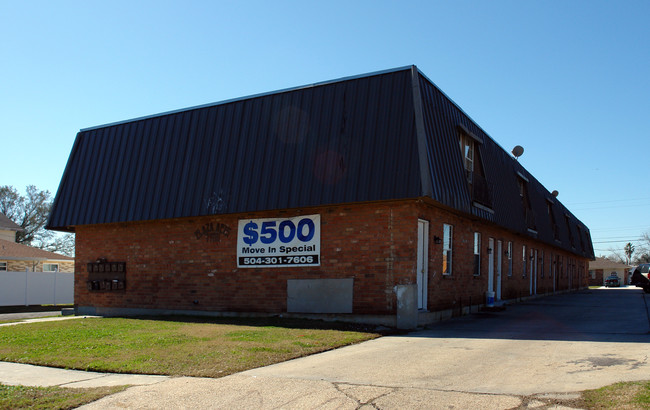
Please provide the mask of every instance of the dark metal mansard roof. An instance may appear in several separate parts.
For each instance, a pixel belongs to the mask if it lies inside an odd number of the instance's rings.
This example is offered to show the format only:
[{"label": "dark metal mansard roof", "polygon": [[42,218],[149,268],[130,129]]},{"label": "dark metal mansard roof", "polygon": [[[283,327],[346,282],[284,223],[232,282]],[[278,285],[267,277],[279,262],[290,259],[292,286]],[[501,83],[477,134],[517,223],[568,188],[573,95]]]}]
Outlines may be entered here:
[{"label": "dark metal mansard roof", "polygon": [[[48,225],[49,229],[72,231],[79,225],[149,220],[407,198],[430,197],[432,201],[593,259],[593,248],[588,228],[576,218],[531,175],[413,65],[397,69],[176,111],[82,130],[78,133],[53,205]],[[476,140],[476,166],[482,170],[469,185],[458,140],[461,132]],[[527,189],[527,207],[519,194],[522,179]]]}]

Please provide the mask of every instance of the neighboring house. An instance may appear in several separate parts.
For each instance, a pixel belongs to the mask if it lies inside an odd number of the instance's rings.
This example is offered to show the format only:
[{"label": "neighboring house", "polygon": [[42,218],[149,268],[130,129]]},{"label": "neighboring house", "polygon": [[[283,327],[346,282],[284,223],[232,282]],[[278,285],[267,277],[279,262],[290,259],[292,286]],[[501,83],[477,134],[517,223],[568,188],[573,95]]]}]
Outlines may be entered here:
[{"label": "neighboring house", "polygon": [[628,277],[632,267],[623,263],[612,261],[608,259],[600,257],[598,257],[589,263],[589,286],[603,286],[607,277],[615,273],[619,278],[621,285],[626,285],[628,282]]},{"label": "neighboring house", "polygon": [[23,228],[22,228],[10,219],[4,214],[0,213],[0,240],[4,240],[14,242],[16,241],[16,233],[19,231],[23,231]]},{"label": "neighboring house", "polygon": [[81,130],[77,135],[48,222],[49,229],[76,233],[75,301],[79,314],[273,314],[306,315],[388,324],[408,328],[467,311],[468,306],[485,304],[487,296],[504,300],[587,287],[589,260],[595,256],[588,228],[514,158],[500,146],[414,66],[401,68],[202,106]]},{"label": "neighboring house", "polygon": [[0,271],[19,272],[23,272],[27,271],[32,272],[74,272],[74,258],[20,244],[10,241],[4,240],[0,240]]},{"label": "neighboring house", "polygon": [[34,272],[74,272],[74,258],[16,243],[16,232],[24,230],[1,212],[0,213],[0,271],[21,272],[27,271]]}]

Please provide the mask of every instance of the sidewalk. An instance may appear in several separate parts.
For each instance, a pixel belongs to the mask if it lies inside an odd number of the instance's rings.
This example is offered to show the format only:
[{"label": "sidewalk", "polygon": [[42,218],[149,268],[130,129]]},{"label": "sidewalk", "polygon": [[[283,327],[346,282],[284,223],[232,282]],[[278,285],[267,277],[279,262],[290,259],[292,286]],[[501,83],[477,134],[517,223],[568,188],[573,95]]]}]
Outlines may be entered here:
[{"label": "sidewalk", "polygon": [[621,381],[647,380],[650,370],[647,355],[650,326],[646,295],[639,289],[610,289],[591,290],[546,297],[511,306],[503,312],[477,314],[439,323],[421,331],[399,336],[388,336],[326,352],[235,374],[218,379],[110,374],[56,369],[0,362],[0,383],[49,386],[82,387],[129,384],[136,386],[86,405],[84,409],[122,408],[137,409],[216,408],[222,409],[333,408],[339,409],[379,408],[486,408],[499,409],[522,408],[569,408],[581,391],[600,387]]},{"label": "sidewalk", "polygon": [[102,373],[62,369],[7,362],[0,362],[0,383],[8,385],[15,385],[49,387],[53,386],[75,388],[81,388],[126,385],[148,385],[155,384],[172,378],[167,376],[128,374]]},{"label": "sidewalk", "polygon": [[27,314],[4,314],[0,315],[0,321],[11,320],[17,320],[16,322],[0,323],[0,327],[7,326],[12,326],[21,324],[38,322],[51,321],[55,321],[77,319],[82,319],[86,317],[92,317],[90,316],[63,316],[55,314],[48,315],[48,313],[54,313],[52,312],[34,312],[29,314],[33,316],[27,316]]}]

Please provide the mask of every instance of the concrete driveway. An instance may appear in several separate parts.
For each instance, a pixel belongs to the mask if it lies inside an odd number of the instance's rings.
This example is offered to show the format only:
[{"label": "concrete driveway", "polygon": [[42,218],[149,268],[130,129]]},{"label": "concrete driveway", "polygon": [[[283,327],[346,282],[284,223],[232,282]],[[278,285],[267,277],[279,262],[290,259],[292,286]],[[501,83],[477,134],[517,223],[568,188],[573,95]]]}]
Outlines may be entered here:
[{"label": "concrete driveway", "polygon": [[263,409],[286,408],[428,408],[538,408],[551,405],[558,399],[572,399],[581,390],[596,388],[616,382],[650,379],[650,314],[646,295],[638,288],[601,288],[564,295],[550,296],[507,307],[506,311],[478,314],[443,322],[424,330],[403,336],[385,337],[360,344],[218,379],[174,378],[157,384],[135,387],[93,403],[85,408],[256,408]]}]

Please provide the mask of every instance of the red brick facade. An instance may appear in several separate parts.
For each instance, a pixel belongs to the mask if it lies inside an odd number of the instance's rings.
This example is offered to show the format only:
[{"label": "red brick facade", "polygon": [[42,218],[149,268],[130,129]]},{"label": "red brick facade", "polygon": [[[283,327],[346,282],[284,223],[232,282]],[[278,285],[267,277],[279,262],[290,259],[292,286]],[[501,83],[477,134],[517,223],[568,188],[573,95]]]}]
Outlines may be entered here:
[{"label": "red brick facade", "polygon": [[[397,307],[394,286],[416,284],[417,234],[417,219],[429,221],[428,278],[428,311],[442,311],[464,305],[484,303],[488,282],[488,239],[501,240],[505,251],[509,241],[513,243],[513,274],[508,276],[508,259],[503,256],[502,299],[510,299],[530,295],[530,268],[522,275],[522,246],[526,245],[528,263],[531,248],[538,251],[537,294],[586,286],[588,260],[537,241],[417,200],[405,200],[317,207],[301,209],[98,225],[76,226],[76,258],[75,301],[78,306],[89,307],[280,313],[287,311],[287,279],[354,278],[353,299],[353,315],[395,315]],[[239,219],[286,217],[321,214],[321,266],[310,267],[238,268],[236,259],[237,229]],[[88,264],[101,258],[113,262],[126,262],[126,288],[122,290],[88,290]],[[442,245],[435,243],[434,237],[442,238],[444,223],[453,225],[453,270],[451,275],[442,275]],[[474,275],[473,232],[481,232],[481,275]],[[554,286],[551,257],[555,261],[556,273]]]},{"label": "red brick facade", "polygon": [[[430,222],[428,297],[428,310],[435,311],[456,308],[461,305],[478,304],[484,303],[488,284],[489,260],[488,248],[489,238],[494,238],[494,253],[500,240],[502,244],[501,273],[501,300],[515,299],[531,295],[531,256],[537,256],[536,265],[533,260],[533,294],[545,294],[565,290],[581,288],[587,286],[588,260],[560,249],[537,241],[530,237],[510,232],[497,226],[476,220],[469,220],[465,217],[428,205],[420,204],[418,217]],[[442,244],[434,244],[434,236],[443,238],[443,224],[453,225],[453,268],[451,275],[442,275]],[[481,233],[480,274],[474,275],[474,232]],[[498,257],[494,254],[494,288],[497,288]],[[512,242],[512,270],[506,253],[508,242]],[[523,246],[526,246],[526,273],[523,268]],[[535,267],[537,270],[535,287]]]}]

